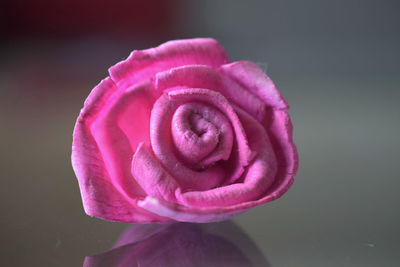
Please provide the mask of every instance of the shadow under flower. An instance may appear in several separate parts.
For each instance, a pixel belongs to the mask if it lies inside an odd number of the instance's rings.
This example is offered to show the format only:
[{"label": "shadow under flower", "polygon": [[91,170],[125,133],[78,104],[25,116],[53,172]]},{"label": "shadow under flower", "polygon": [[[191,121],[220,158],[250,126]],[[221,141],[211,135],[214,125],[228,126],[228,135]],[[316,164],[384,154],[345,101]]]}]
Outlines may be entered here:
[{"label": "shadow under flower", "polygon": [[230,221],[216,223],[202,224],[181,223],[165,224],[135,224],[126,229],[111,250],[103,253],[91,256],[87,256],[84,261],[84,267],[96,267],[117,266],[121,267],[134,266],[160,266],[165,267],[172,266],[174,267],[207,266],[270,266],[268,262],[262,253],[248,236],[236,225]]}]

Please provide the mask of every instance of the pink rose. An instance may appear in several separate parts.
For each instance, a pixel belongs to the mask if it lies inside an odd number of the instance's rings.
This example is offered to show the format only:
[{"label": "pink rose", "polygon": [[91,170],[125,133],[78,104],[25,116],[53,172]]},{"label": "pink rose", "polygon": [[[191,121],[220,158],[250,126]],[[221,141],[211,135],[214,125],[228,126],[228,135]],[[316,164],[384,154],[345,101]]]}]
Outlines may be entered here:
[{"label": "pink rose", "polygon": [[171,221],[207,222],[224,220],[255,206],[279,198],[291,186],[297,167],[297,154],[292,138],[292,126],[287,112],[288,106],[271,80],[256,64],[244,61],[230,63],[222,47],[213,39],[172,40],[155,48],[139,51],[133,51],[129,57],[109,69],[110,75],[91,91],[77,120],[73,135],[72,164],[78,180],[85,210],[88,215],[114,221],[129,222],[162,222]]}]

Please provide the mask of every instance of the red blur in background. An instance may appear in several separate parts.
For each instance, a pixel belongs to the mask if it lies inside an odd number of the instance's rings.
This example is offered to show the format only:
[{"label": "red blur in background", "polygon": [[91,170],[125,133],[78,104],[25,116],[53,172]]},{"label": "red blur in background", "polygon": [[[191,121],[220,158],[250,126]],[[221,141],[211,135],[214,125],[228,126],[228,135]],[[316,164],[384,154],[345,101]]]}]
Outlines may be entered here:
[{"label": "red blur in background", "polygon": [[51,0],[6,0],[1,4],[0,19],[3,34],[8,38],[13,37],[36,38],[73,37],[91,34],[102,35],[108,35],[118,37],[124,37],[127,33],[150,37],[155,36],[166,35],[171,29],[172,23],[176,15],[177,7],[176,1],[154,0],[82,0],[57,1]]},{"label": "red blur in background", "polygon": [[3,87],[3,93],[18,100],[24,108],[33,107],[43,107],[44,103],[52,103],[52,97],[63,92],[68,96],[73,90],[77,93],[87,94],[88,90],[106,76],[108,67],[127,57],[132,50],[155,46],[168,40],[177,32],[182,8],[178,0],[36,0],[1,0],[0,5],[0,36],[5,42],[0,51],[3,55],[0,70],[8,73],[6,78],[7,86]]}]

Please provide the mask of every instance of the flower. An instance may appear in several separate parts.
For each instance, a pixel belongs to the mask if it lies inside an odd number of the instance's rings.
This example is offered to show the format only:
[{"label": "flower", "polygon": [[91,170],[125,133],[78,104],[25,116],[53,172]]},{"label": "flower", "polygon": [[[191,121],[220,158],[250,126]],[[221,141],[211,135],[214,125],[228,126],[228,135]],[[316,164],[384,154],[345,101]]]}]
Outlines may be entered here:
[{"label": "flower", "polygon": [[155,48],[139,51],[133,51],[127,59],[109,68],[109,76],[94,88],[86,100],[77,120],[73,135],[72,164],[79,183],[84,209],[88,215],[114,221],[129,222],[163,222],[172,221],[205,222],[225,220],[254,206],[277,199],[291,187],[297,167],[297,153],[292,138],[292,126],[287,112],[288,106],[270,78],[254,63],[243,61],[229,63],[223,48],[212,38],[170,41]]}]

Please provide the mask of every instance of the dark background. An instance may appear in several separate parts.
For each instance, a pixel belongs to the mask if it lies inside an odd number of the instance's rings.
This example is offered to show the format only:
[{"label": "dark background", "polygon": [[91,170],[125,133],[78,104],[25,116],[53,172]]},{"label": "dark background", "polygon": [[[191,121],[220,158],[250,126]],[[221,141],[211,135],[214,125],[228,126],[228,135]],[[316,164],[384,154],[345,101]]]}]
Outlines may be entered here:
[{"label": "dark background", "polygon": [[106,222],[86,216],[83,211],[78,185],[70,164],[70,156],[73,126],[84,100],[92,88],[107,75],[107,68],[128,56],[131,50],[155,46],[170,39],[197,37],[215,37],[223,46],[232,60],[250,60],[259,63],[275,82],[291,107],[290,112],[294,127],[294,139],[299,151],[300,167],[293,186],[285,196],[275,202],[255,208],[233,219],[257,245],[272,266],[400,266],[400,224],[399,109],[400,55],[400,2],[395,0],[281,1],[234,1],[230,0],[174,1],[81,1],[19,0],[0,2],[1,45],[0,50],[0,208],[0,266],[81,266],[85,256],[108,250],[128,224]]}]

